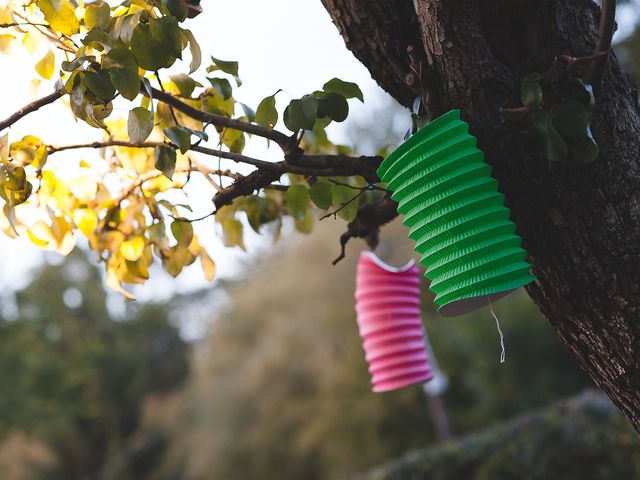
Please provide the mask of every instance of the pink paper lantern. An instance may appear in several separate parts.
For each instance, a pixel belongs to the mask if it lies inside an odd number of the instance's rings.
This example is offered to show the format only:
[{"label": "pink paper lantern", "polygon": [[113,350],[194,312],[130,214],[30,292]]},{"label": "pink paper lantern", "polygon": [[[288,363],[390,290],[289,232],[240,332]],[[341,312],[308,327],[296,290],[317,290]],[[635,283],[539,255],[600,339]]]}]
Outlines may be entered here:
[{"label": "pink paper lantern", "polygon": [[355,294],[357,319],[360,335],[363,340],[366,360],[369,366],[374,392],[385,392],[428,381],[432,376],[425,344],[420,308],[419,271],[413,260],[403,267],[395,268],[383,263],[373,252],[363,252],[360,257],[357,269]]}]

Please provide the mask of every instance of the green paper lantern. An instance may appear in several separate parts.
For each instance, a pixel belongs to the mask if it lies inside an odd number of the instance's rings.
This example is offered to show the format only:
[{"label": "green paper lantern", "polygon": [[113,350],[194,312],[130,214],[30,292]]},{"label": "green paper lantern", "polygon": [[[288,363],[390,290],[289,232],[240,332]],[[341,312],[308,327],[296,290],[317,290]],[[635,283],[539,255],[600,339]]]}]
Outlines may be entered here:
[{"label": "green paper lantern", "polygon": [[426,277],[431,281],[430,288],[436,295],[435,302],[443,316],[455,316],[469,312],[507,295],[516,289],[533,281],[534,277],[530,273],[531,265],[525,260],[526,252],[521,246],[521,239],[515,232],[515,224],[509,220],[510,212],[504,205],[504,196],[497,191],[498,183],[491,175],[491,168],[484,160],[484,153],[476,147],[477,139],[468,133],[469,125],[460,119],[460,110],[453,110],[429,123],[406,141],[385,160],[378,169],[378,176],[393,191],[392,198],[398,202],[398,211],[403,217],[403,223],[410,228],[409,237],[416,242],[415,250],[422,255],[421,262],[426,268]]}]

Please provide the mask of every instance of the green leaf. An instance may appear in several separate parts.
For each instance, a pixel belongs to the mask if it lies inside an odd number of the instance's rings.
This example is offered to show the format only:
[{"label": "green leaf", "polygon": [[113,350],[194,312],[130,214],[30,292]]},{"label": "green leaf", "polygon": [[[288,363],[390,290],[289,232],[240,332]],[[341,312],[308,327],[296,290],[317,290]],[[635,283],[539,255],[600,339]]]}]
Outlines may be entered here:
[{"label": "green leaf", "polygon": [[318,118],[327,117],[337,122],[343,122],[347,117],[349,112],[349,108],[347,100],[343,95],[336,93],[330,93],[326,95],[318,98]]},{"label": "green leaf", "polygon": [[48,80],[52,78],[55,68],[55,57],[54,53],[50,50],[48,50],[44,57],[35,64],[35,69],[39,75]]},{"label": "green leaf", "polygon": [[171,66],[180,55],[182,44],[181,31],[174,17],[163,17],[159,19],[150,19],[148,24],[140,23],[134,28],[131,38],[131,49],[139,66],[144,69],[154,71]]},{"label": "green leaf", "polygon": [[337,93],[341,95],[347,99],[353,98],[357,98],[362,102],[364,102],[363,94],[360,88],[357,84],[350,82],[346,82],[341,80],[337,78],[334,78],[323,85],[323,90],[328,93]]},{"label": "green leaf", "polygon": [[568,148],[566,143],[562,138],[554,126],[551,115],[540,111],[533,111],[528,114],[527,118],[531,124],[533,132],[542,143],[546,158],[551,161],[565,161],[568,155]]},{"label": "green leaf", "polygon": [[202,97],[203,109],[208,112],[214,113],[228,117],[232,117],[235,109],[233,97],[225,100],[217,90],[213,88],[207,88]]},{"label": "green leaf", "polygon": [[180,96],[186,97],[190,97],[197,85],[196,81],[184,73],[170,75],[171,81],[175,84],[178,89]]},{"label": "green leaf", "polygon": [[163,9],[171,15],[175,17],[180,22],[184,21],[187,17],[188,10],[186,5],[184,1],[178,0],[162,0]]},{"label": "green leaf", "polygon": [[276,108],[276,99],[274,94],[263,99],[258,106],[256,113],[256,123],[270,129],[274,128],[278,120],[278,112]]},{"label": "green leaf", "polygon": [[589,114],[584,104],[577,100],[569,100],[555,105],[551,113],[553,120],[553,124],[560,134],[565,137],[571,139],[584,138],[589,127]]},{"label": "green leaf", "polygon": [[305,216],[302,220],[294,219],[294,226],[297,231],[301,233],[308,234],[313,231],[314,222],[314,218],[310,211]]},{"label": "green leaf", "polygon": [[102,100],[110,100],[114,98],[116,92],[115,88],[111,82],[108,71],[104,70],[100,70],[96,72],[89,71],[85,73],[84,80],[86,86],[93,95]]},{"label": "green leaf", "polygon": [[245,211],[250,226],[256,233],[260,233],[260,227],[267,219],[268,215],[266,215],[267,211],[267,202],[265,198],[255,195],[243,198],[244,202],[241,202],[243,210]]},{"label": "green leaf", "polygon": [[585,163],[590,163],[599,157],[599,148],[595,140],[592,135],[590,128],[587,128],[586,134],[582,137],[576,140],[572,145],[572,153],[574,158]]},{"label": "green leaf", "polygon": [[106,118],[112,113],[113,107],[112,102],[109,102],[105,104],[88,104],[85,109],[86,115],[86,119],[87,123],[95,127],[100,128],[105,128],[105,125],[103,121]]},{"label": "green leaf", "polygon": [[164,131],[167,136],[179,149],[182,154],[186,153],[190,149],[191,145],[191,131],[183,127],[179,126],[175,126],[165,129]]},{"label": "green leaf", "polygon": [[184,247],[188,247],[191,243],[193,239],[194,235],[193,228],[192,224],[184,219],[174,221],[171,225],[171,231],[179,246]]},{"label": "green leaf", "polygon": [[230,83],[228,80],[220,78],[208,78],[208,79],[212,86],[222,97],[225,100],[229,99],[232,95],[232,88]]},{"label": "green leaf", "polygon": [[125,47],[120,46],[114,48],[106,55],[102,59],[102,65],[103,69],[108,69],[110,81],[125,99],[132,100],[136,98],[140,90],[140,79],[138,75],[138,66],[134,57],[130,50]]},{"label": "green leaf", "polygon": [[152,132],[154,124],[153,120],[153,116],[151,112],[142,107],[136,107],[129,112],[127,125],[128,129],[128,134],[131,142],[135,144],[142,144]]},{"label": "green leaf", "polygon": [[523,105],[536,110],[540,105],[542,98],[542,89],[539,82],[542,76],[538,73],[530,73],[523,79],[521,87],[521,98]]},{"label": "green leaf", "polygon": [[306,95],[300,99],[292,100],[289,105],[285,110],[284,115],[284,121],[287,128],[292,131],[295,132],[299,130],[312,130],[316,121],[318,112],[318,100],[312,95]]},{"label": "green leaf", "polygon": [[176,58],[181,58],[181,53],[183,48],[182,39],[182,31],[179,26],[177,20],[172,17],[167,16],[156,19],[149,19],[149,25],[151,34],[156,41],[162,44],[162,45],[168,52],[172,56]]},{"label": "green leaf", "polygon": [[[121,46],[117,46],[110,50],[107,54],[102,57],[102,67],[111,69],[116,68],[137,69],[138,66],[132,53],[127,47]],[[83,57],[91,59],[95,57]]]},{"label": "green leaf", "polygon": [[239,77],[239,65],[237,61],[227,61],[215,58],[216,57],[211,56],[211,60],[213,65],[207,68],[207,72],[219,70],[223,72],[233,76],[233,77],[239,87],[242,83]]},{"label": "green leaf", "polygon": [[245,250],[243,239],[243,224],[238,220],[231,218],[222,221],[221,223],[223,231],[223,242],[225,246],[229,247],[233,247],[237,246],[244,250]]},{"label": "green leaf", "polygon": [[242,153],[245,145],[245,140],[244,133],[241,131],[229,128],[225,128],[221,136],[221,141],[224,145],[228,147],[230,151],[237,153]]},{"label": "green leaf", "polygon": [[595,102],[595,98],[592,85],[578,78],[571,78],[570,76],[569,80],[570,84],[573,88],[572,97],[574,97],[583,103],[589,110],[593,109]]},{"label": "green leaf", "polygon": [[286,196],[289,214],[294,218],[298,220],[303,220],[307,211],[310,199],[309,190],[302,185],[292,185],[287,189]]},{"label": "green leaf", "polygon": [[131,101],[135,99],[139,93],[140,89],[140,80],[136,70],[128,69],[114,69],[108,71],[110,80],[112,84],[124,98]]},{"label": "green leaf", "polygon": [[62,61],[61,66],[62,70],[67,72],[71,72],[79,68],[86,62],[96,62],[96,57],[92,55],[90,56],[81,56],[76,58],[71,61]]},{"label": "green leaf", "polygon": [[116,36],[125,43],[130,44],[133,36],[133,32],[135,28],[140,22],[140,18],[142,14],[142,11],[135,12],[137,13],[124,16],[117,17],[116,22],[121,23],[121,25],[118,32],[114,32],[114,37],[116,33],[120,33]]},{"label": "green leaf", "polygon": [[107,33],[101,30],[95,29],[91,29],[81,40],[84,45],[89,46],[96,49],[100,51],[107,51],[111,49],[121,45],[117,40],[113,38]]},{"label": "green leaf", "polygon": [[94,28],[105,31],[108,29],[110,17],[110,8],[108,4],[104,2],[101,2],[96,4],[91,4],[86,7],[84,18],[85,26],[90,30]]},{"label": "green leaf", "polygon": [[176,159],[176,151],[168,145],[160,145],[155,148],[154,152],[155,168],[161,171],[167,178],[171,179],[175,171]]},{"label": "green leaf", "polygon": [[246,117],[249,122],[255,122],[256,118],[256,113],[252,108],[245,104],[240,102],[241,103],[239,103]]},{"label": "green leaf", "polygon": [[310,197],[314,204],[319,208],[323,210],[327,210],[331,206],[332,200],[332,189],[333,185],[329,182],[325,180],[319,179],[310,187]]},{"label": "green leaf", "polygon": [[190,132],[190,134],[196,136],[202,140],[207,142],[209,138],[207,133],[205,131],[197,130],[185,127],[186,130]]},{"label": "green leaf", "polygon": [[347,221],[351,221],[355,219],[359,208],[359,203],[357,199],[353,200],[359,192],[356,190],[346,186],[340,185],[334,185],[332,188],[332,205],[336,210],[341,209],[337,212],[339,216]]},{"label": "green leaf", "polygon": [[190,30],[183,30],[183,35],[188,39],[191,58],[190,69],[189,74],[193,73],[200,67],[201,63],[201,51],[200,47],[193,34]]},{"label": "green leaf", "polygon": [[78,33],[79,29],[79,22],[75,15],[75,7],[69,0],[37,0],[37,5],[44,15],[46,20],[53,30],[65,35],[72,35]]}]

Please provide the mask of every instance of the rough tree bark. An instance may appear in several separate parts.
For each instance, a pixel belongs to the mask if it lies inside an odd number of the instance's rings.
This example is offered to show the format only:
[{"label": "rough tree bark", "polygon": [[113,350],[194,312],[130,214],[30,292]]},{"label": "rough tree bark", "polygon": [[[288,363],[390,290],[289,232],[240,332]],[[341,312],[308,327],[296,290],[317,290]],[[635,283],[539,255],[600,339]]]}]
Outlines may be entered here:
[{"label": "rough tree bark", "polygon": [[582,56],[594,52],[601,9],[589,0],[322,0],[349,48],[368,67],[375,80],[405,106],[422,90],[429,110],[437,115],[451,108],[460,108],[494,169],[533,264],[537,282],[527,289],[555,330],[589,374],[640,432],[640,217],[640,111],[637,91],[613,55],[610,59],[594,114],[593,129],[602,153],[597,161],[588,165],[573,166],[564,164],[551,170],[535,140],[521,133],[519,126],[502,122],[500,108],[520,106],[519,93],[522,78],[527,72],[549,70],[556,55]]}]

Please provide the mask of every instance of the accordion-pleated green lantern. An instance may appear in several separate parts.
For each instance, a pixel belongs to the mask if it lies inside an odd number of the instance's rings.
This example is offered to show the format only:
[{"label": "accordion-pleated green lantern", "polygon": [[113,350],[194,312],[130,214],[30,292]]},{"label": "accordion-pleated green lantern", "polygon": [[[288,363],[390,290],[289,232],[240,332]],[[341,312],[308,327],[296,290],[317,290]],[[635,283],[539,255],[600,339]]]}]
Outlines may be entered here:
[{"label": "accordion-pleated green lantern", "polygon": [[504,196],[497,191],[498,183],[491,175],[491,168],[484,160],[484,153],[476,147],[476,138],[468,133],[468,124],[460,119],[460,111],[453,110],[431,122],[407,140],[382,163],[377,172],[381,180],[387,183],[405,224],[410,230],[409,237],[416,242],[415,250],[422,255],[420,262],[426,267],[426,276],[430,281],[430,289],[437,295],[434,300],[443,316],[455,316],[469,312],[505,296],[514,290],[533,281],[534,277],[530,273],[531,265],[525,260],[526,252],[521,246],[521,239],[515,232],[515,224],[509,220],[510,212],[504,205]]}]

